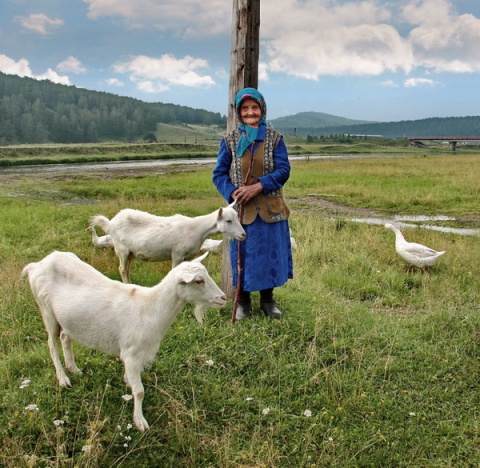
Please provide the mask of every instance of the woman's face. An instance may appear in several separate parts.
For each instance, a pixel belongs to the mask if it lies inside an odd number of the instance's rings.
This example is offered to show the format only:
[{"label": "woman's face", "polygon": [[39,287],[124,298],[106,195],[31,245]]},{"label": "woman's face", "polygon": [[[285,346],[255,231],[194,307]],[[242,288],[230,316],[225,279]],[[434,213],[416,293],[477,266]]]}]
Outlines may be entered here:
[{"label": "woman's face", "polygon": [[240,106],[240,116],[243,123],[247,125],[257,125],[261,118],[261,110],[259,104],[254,100],[249,98],[245,98],[247,99],[243,100]]}]

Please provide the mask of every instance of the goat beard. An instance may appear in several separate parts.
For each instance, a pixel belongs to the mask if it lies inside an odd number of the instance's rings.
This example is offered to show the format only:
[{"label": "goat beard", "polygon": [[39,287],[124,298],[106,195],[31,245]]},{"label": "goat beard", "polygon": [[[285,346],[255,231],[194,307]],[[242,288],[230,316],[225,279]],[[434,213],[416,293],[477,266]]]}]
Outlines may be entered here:
[{"label": "goat beard", "polygon": [[196,305],[194,310],[194,314],[198,322],[201,324],[203,323],[204,313],[206,306],[198,304],[199,305]]}]

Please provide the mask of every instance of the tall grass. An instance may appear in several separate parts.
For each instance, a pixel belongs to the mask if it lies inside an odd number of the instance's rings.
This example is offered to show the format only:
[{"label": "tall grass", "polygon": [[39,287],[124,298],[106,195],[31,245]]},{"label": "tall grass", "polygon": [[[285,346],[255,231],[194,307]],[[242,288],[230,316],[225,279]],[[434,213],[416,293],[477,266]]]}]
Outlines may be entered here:
[{"label": "tall grass", "polygon": [[[111,278],[119,279],[114,252],[95,250],[84,230],[92,213],[111,215],[128,206],[164,215],[180,212],[194,216],[208,212],[223,204],[210,182],[211,169],[99,181],[98,174],[28,179],[8,179],[0,188],[0,259],[3,271],[0,286],[0,435],[0,465],[8,467],[47,466],[229,467],[478,466],[480,462],[478,367],[480,334],[478,236],[462,236],[418,229],[405,231],[405,237],[448,252],[429,274],[407,273],[404,262],[395,254],[393,234],[379,226],[351,223],[314,202],[324,199],[390,214],[457,215],[462,223],[479,227],[479,156],[449,156],[430,158],[405,157],[295,162],[286,193],[292,208],[291,227],[299,248],[294,253],[295,278],[275,292],[285,317],[274,322],[261,315],[255,295],[253,318],[231,325],[231,303],[219,311],[208,310],[204,326],[199,326],[187,305],[163,341],[156,359],[143,375],[146,392],[144,413],[152,428],[142,435],[131,424],[132,402],[121,397],[130,393],[122,381],[122,365],[118,358],[75,345],[78,364],[84,374],[73,377],[73,389],[59,389],[46,342],[46,332],[27,284],[18,279],[24,264],[41,258],[54,249],[72,251]],[[150,286],[164,277],[170,265],[133,262],[132,280]],[[204,261],[214,279],[220,283],[221,257],[212,254]]]}]

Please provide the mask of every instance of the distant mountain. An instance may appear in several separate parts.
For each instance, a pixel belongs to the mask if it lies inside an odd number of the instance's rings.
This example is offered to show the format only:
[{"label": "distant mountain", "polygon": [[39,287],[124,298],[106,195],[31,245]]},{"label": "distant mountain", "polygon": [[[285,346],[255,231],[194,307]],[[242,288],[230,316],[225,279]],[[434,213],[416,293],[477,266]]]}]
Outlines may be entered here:
[{"label": "distant mountain", "polygon": [[289,129],[291,133],[294,128],[315,128],[361,124],[373,123],[374,122],[363,120],[356,120],[319,112],[302,112],[294,115],[273,119],[269,121],[272,126],[280,131],[283,131]]},{"label": "distant mountain", "polygon": [[351,135],[373,135],[388,138],[403,138],[425,136],[423,137],[442,136],[446,137],[453,136],[480,136],[480,116],[452,117],[439,118],[435,117],[424,119],[393,122],[380,122],[358,121],[316,112],[306,112],[294,115],[271,120],[271,125],[280,132],[286,134],[295,134],[299,136],[326,136],[342,134]]}]

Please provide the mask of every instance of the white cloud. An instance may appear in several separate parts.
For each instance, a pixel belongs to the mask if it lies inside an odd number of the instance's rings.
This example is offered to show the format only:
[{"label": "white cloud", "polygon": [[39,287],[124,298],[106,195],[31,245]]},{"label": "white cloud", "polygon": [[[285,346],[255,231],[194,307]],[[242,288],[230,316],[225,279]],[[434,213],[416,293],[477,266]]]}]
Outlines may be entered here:
[{"label": "white cloud", "polygon": [[266,0],[263,10],[262,37],[264,56],[269,72],[285,73],[311,80],[317,80],[323,75],[379,75],[385,72],[410,71],[412,66],[412,52],[409,44],[392,25],[388,24],[391,15],[387,9],[374,0],[366,0],[341,4],[328,0]]},{"label": "white cloud", "polygon": [[80,60],[73,56],[69,56],[67,59],[57,64],[56,68],[62,72],[69,72],[77,74],[85,73],[87,70],[82,64]]},{"label": "white cloud", "polygon": [[470,14],[459,15],[454,11],[452,2],[448,0],[413,0],[403,9],[404,17],[410,22],[416,26],[411,30],[409,38],[412,45],[417,63],[422,66],[437,72],[451,72],[460,73],[480,71],[480,55],[478,47],[480,40],[480,19]]},{"label": "white cloud", "polygon": [[392,80],[386,80],[379,83],[383,86],[388,87],[398,87],[398,85]]},{"label": "white cloud", "polygon": [[124,86],[124,83],[120,80],[116,78],[111,78],[106,80],[106,83],[111,86],[120,87]]},{"label": "white cloud", "polygon": [[21,25],[25,28],[41,35],[47,35],[51,33],[49,29],[58,27],[64,24],[63,20],[59,19],[50,19],[47,15],[39,13],[41,14],[33,14],[27,17],[19,16],[15,18],[21,23]]},{"label": "white cloud", "polygon": [[83,0],[88,6],[88,16],[94,20],[104,16],[121,18],[129,27],[140,28],[154,27],[162,31],[172,30],[181,36],[209,36],[230,31],[231,12],[232,8],[231,3],[224,0],[164,0],[160,2],[156,0],[108,0]]},{"label": "white cloud", "polygon": [[51,69],[49,67],[46,72],[40,75],[34,75],[30,69],[29,62],[25,59],[21,59],[17,62],[5,55],[0,54],[0,71],[7,74],[13,74],[22,77],[28,77],[41,80],[47,79],[55,83],[68,85],[72,84],[67,76],[61,76]]},{"label": "white cloud", "polygon": [[264,81],[264,82],[269,80],[268,69],[268,68],[267,64],[263,63],[259,63],[258,68],[258,77],[259,81]]},{"label": "white cloud", "polygon": [[154,58],[146,56],[135,56],[123,61],[118,62],[113,66],[113,70],[119,73],[129,74],[131,80],[135,82],[138,89],[151,93],[166,91],[172,86],[180,86],[198,88],[208,88],[216,83],[209,75],[200,75],[197,70],[208,68],[208,63],[206,60],[195,58],[188,56],[178,59],[170,54],[165,54],[158,58]]},{"label": "white cloud", "polygon": [[434,86],[440,83],[437,83],[439,82],[430,79],[424,78],[410,78],[404,81],[404,86],[408,88],[412,87],[425,86],[425,85],[430,86]]},{"label": "white cloud", "polygon": [[21,59],[17,62],[5,55],[0,54],[0,71],[6,74],[12,74],[17,75],[21,77],[32,77],[32,73],[30,68],[29,63],[26,59]]},{"label": "white cloud", "polygon": [[49,68],[48,68],[46,72],[41,75],[35,76],[32,77],[39,80],[43,80],[45,79],[53,82],[54,83],[66,85],[70,85],[71,83],[68,77],[69,76],[62,76],[53,70]]}]

